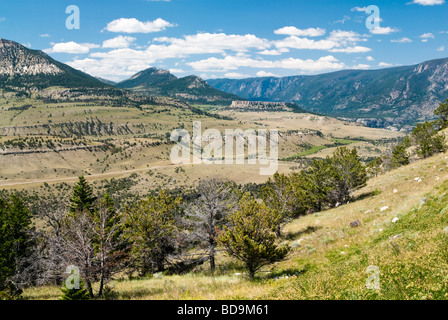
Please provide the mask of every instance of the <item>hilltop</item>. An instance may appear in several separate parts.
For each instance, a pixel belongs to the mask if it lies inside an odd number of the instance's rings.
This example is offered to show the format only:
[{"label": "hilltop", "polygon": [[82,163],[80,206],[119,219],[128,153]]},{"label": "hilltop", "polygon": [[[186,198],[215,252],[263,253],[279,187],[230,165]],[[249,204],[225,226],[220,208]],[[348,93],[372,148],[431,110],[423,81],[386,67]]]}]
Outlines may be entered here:
[{"label": "hilltop", "polygon": [[193,75],[181,78],[178,78],[170,73],[169,71],[155,68],[149,68],[136,74],[129,79],[121,82],[116,85],[117,87],[134,91],[143,94],[161,96],[166,96],[181,99],[190,103],[198,104],[225,105],[229,105],[236,100],[244,100],[235,95],[223,92],[212,87],[202,79]]},{"label": "hilltop", "polygon": [[80,87],[87,88],[102,88],[110,86],[89,75],[78,70],[72,68],[51,58],[45,52],[38,50],[32,50],[16,42],[4,39],[0,39],[0,87],[6,88],[23,87],[28,88],[32,87],[37,88],[44,88],[54,86],[62,86],[70,88],[76,88]]}]

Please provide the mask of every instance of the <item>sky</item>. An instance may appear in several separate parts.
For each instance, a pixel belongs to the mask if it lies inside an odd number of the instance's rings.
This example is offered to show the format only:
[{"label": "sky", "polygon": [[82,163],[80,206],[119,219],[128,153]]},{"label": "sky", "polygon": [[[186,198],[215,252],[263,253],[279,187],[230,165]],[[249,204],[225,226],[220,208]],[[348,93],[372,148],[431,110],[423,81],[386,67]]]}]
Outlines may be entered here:
[{"label": "sky", "polygon": [[32,49],[42,50],[55,59],[92,75],[115,81],[125,80],[140,71],[150,67],[166,69],[179,77],[195,74],[205,79],[303,75],[319,74],[345,69],[374,69],[415,64],[428,60],[448,57],[448,3],[444,0],[367,1],[363,0],[187,0],[47,0],[43,1],[27,0],[0,0],[0,38],[16,41]]}]

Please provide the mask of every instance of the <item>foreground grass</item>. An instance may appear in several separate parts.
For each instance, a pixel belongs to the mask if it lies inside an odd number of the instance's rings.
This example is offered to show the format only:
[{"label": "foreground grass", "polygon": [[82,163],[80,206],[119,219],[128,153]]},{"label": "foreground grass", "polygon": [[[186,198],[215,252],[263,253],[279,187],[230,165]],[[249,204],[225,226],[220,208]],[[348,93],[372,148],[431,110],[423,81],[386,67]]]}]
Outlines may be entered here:
[{"label": "foreground grass", "polygon": [[[158,279],[113,281],[112,286],[118,294],[118,299],[448,299],[448,238],[444,231],[448,224],[448,172],[447,153],[393,171],[371,180],[367,186],[357,194],[358,201],[324,212],[313,214],[294,221],[286,227],[282,241],[291,245],[293,250],[288,259],[263,270],[273,272],[260,274],[258,279],[251,281],[243,276],[236,276],[237,269],[223,269],[219,275],[213,278],[202,271],[184,276],[164,276]],[[56,299],[61,295],[58,287],[45,287],[27,289],[22,296],[26,299]],[[378,266],[380,279],[380,290],[366,289],[366,281],[371,274],[367,273],[368,266]],[[352,229],[348,224],[355,220],[361,221],[361,226]],[[222,265],[234,263],[229,258],[219,257]]]}]

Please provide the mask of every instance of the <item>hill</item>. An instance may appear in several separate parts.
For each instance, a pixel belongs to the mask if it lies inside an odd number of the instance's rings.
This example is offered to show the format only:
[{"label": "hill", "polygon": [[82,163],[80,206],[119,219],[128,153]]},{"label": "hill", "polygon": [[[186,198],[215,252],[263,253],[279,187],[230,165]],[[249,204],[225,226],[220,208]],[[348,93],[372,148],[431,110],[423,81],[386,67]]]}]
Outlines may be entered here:
[{"label": "hill", "polygon": [[448,58],[422,62],[416,65],[373,70],[347,70],[319,75],[307,76],[296,76],[280,78],[271,77],[236,80],[224,79],[208,80],[209,84],[218,89],[251,100],[286,102],[293,102],[303,109],[327,115],[354,120],[373,127],[384,127],[393,126],[397,128],[401,128],[412,125],[421,120],[432,118],[434,109],[443,101],[448,94]]},{"label": "hill", "polygon": [[3,88],[23,87],[28,88],[33,87],[38,89],[54,86],[62,86],[70,88],[78,87],[97,88],[110,87],[92,76],[70,67],[53,59],[43,52],[38,50],[31,50],[16,42],[4,39],[0,39],[0,86]]},{"label": "hill", "polygon": [[[448,248],[448,238],[446,234],[448,223],[448,154],[441,154],[434,157],[422,160],[379,176],[369,181],[366,187],[358,191],[356,201],[324,212],[320,212],[297,219],[287,226],[283,240],[292,246],[293,250],[287,261],[278,263],[272,268],[265,268],[257,281],[250,281],[244,277],[242,265],[222,255],[217,258],[218,268],[213,278],[206,270],[208,266],[184,276],[164,276],[148,279],[112,281],[120,299],[320,299],[446,299],[448,292],[447,272],[448,262],[446,255]],[[24,298],[29,299],[58,299],[60,295],[59,286],[40,288],[25,289]],[[379,270],[380,290],[366,288],[366,283],[376,266]],[[361,225],[352,229],[349,222],[359,220]]]},{"label": "hill", "polygon": [[154,68],[150,68],[140,72],[128,79],[117,84],[118,88],[129,89],[142,94],[173,97],[181,99],[190,103],[200,104],[223,105],[230,105],[232,101],[243,100],[238,96],[220,91],[212,87],[202,79],[196,76],[189,76],[181,78],[177,78],[168,71]]}]

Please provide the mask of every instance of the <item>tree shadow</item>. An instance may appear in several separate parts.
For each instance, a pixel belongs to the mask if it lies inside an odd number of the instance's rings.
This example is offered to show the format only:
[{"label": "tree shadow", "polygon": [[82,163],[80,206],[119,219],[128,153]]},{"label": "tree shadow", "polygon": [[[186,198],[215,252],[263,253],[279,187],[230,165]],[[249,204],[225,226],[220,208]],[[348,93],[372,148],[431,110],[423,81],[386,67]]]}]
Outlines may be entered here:
[{"label": "tree shadow", "polygon": [[304,229],[297,232],[291,232],[282,236],[285,240],[294,240],[304,235],[310,234],[313,233],[322,228],[321,226],[309,226]]}]

